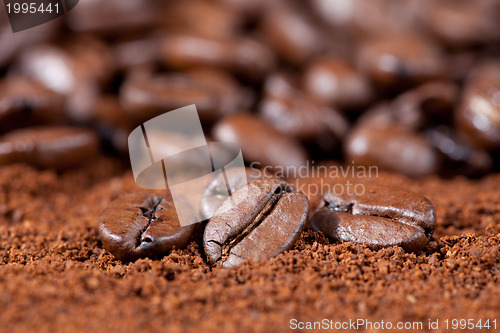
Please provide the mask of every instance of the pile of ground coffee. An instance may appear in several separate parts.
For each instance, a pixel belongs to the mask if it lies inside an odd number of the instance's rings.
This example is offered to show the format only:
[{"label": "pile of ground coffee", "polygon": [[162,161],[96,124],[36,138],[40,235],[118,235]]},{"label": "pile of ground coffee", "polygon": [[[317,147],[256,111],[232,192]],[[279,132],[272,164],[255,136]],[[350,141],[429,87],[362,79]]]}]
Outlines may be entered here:
[{"label": "pile of ground coffee", "polygon": [[[357,327],[357,331],[386,331],[390,322],[394,330],[397,324],[413,325],[412,331],[444,331],[452,328],[453,319],[489,320],[490,330],[500,323],[500,286],[498,279],[500,267],[500,173],[473,180],[462,177],[445,180],[432,176],[417,180],[381,171],[377,178],[366,178],[366,182],[396,186],[423,194],[433,202],[437,215],[437,228],[431,241],[421,253],[406,253],[397,246],[374,251],[352,243],[331,243],[319,232],[305,231],[292,249],[262,263],[247,262],[234,269],[212,267],[204,254],[202,240],[202,224],[198,224],[191,241],[184,250],[175,250],[160,259],[140,259],[131,263],[121,263],[102,247],[97,230],[99,216],[105,207],[120,194],[137,190],[132,174],[111,158],[99,157],[76,169],[64,172],[42,171],[20,164],[0,168],[0,320],[4,331],[15,332],[136,331],[187,332],[280,332],[301,328],[305,331],[317,322],[330,325],[330,331],[341,331],[334,326],[364,319],[366,325]],[[314,183],[319,179],[303,179],[291,184]],[[438,329],[429,329],[429,319],[433,324],[438,320]],[[356,331],[351,325],[347,331]]]}]

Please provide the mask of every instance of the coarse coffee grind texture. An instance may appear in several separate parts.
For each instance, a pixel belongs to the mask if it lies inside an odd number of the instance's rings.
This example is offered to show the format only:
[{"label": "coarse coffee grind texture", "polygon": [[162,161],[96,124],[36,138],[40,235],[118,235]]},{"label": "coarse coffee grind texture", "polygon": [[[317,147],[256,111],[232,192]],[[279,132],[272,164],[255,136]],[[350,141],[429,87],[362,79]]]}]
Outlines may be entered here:
[{"label": "coarse coffee grind texture", "polygon": [[[374,322],[423,322],[423,331],[444,332],[444,320],[468,318],[500,321],[499,251],[500,247],[500,174],[492,174],[478,180],[459,178],[444,180],[434,176],[416,180],[384,172],[365,181],[404,188],[423,194],[433,202],[437,214],[437,228],[428,246],[421,253],[406,253],[397,246],[376,251],[351,243],[330,243],[320,232],[304,231],[292,249],[262,263],[247,262],[234,270],[209,266],[202,244],[203,224],[199,224],[187,247],[156,259],[141,259],[131,263],[121,263],[102,247],[97,230],[99,216],[105,207],[121,193],[138,190],[131,173],[125,170],[114,160],[102,157],[76,169],[62,173],[43,171],[19,164],[1,167],[0,172],[0,332],[15,332],[285,332],[291,330],[291,321],[308,322],[327,320],[337,322],[361,319]],[[428,319],[441,323],[438,330],[428,330]],[[297,184],[315,183],[318,179],[301,179]],[[373,332],[378,330],[362,328],[358,331]],[[312,210],[315,198],[311,198]]]}]

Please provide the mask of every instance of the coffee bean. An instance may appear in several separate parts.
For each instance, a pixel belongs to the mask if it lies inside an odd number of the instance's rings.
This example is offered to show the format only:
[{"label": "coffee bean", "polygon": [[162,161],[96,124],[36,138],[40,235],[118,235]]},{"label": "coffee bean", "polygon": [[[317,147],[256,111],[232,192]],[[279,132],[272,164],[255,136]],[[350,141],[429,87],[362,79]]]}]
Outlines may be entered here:
[{"label": "coffee bean", "polygon": [[162,46],[163,61],[169,66],[178,69],[183,69],[197,67],[214,67],[232,71],[239,74],[245,75],[250,78],[258,78],[271,71],[274,66],[274,55],[266,46],[255,40],[247,38],[231,38],[227,39],[215,38],[210,38],[200,35],[185,33],[179,33],[166,36]]},{"label": "coffee bean", "polygon": [[20,72],[29,77],[39,82],[49,89],[63,95],[71,93],[77,84],[77,79],[75,75],[73,64],[71,57],[65,52],[62,49],[47,45],[39,45],[24,52],[18,59],[18,64]]},{"label": "coffee bean", "polygon": [[97,129],[100,136],[104,143],[109,144],[112,148],[120,153],[128,155],[129,150],[128,145],[128,136],[134,127],[134,123],[129,118],[123,109],[117,97],[113,95],[107,95],[101,97],[96,104],[96,114],[93,125]]},{"label": "coffee bean", "polygon": [[120,93],[120,100],[125,110],[136,123],[139,123],[169,111],[191,104],[196,104],[197,108],[201,113],[205,112],[210,113],[217,108],[217,98],[205,87],[194,81],[189,77],[180,73],[175,74],[148,76],[134,76],[122,85]]},{"label": "coffee bean", "polygon": [[158,1],[115,0],[109,0],[103,3],[98,0],[86,0],[78,4],[78,9],[71,11],[68,15],[67,25],[74,31],[85,32],[102,33],[108,35],[122,34],[125,32],[135,32],[154,26],[158,19],[159,14],[158,7],[154,4]]},{"label": "coffee bean", "polygon": [[[158,192],[125,193],[112,202],[102,213],[99,222],[99,235],[105,249],[109,251],[117,258],[124,261],[130,261],[146,257],[156,257],[164,255],[173,248],[183,248],[187,243],[194,229],[194,225],[181,227],[175,209],[192,210],[189,206],[175,207],[170,194],[158,194]],[[193,211],[193,221],[196,219]]]},{"label": "coffee bean", "polygon": [[[228,196],[247,184],[249,182],[257,179],[266,177],[266,172],[257,169],[249,168],[231,168],[223,171],[225,174],[221,173],[208,185],[201,200],[201,216],[206,219],[212,217],[215,212],[224,202]],[[228,182],[226,185],[226,178]]]},{"label": "coffee bean", "polygon": [[161,59],[160,52],[157,46],[160,42],[161,37],[156,34],[150,34],[152,35],[141,36],[138,38],[127,38],[117,41],[113,46],[113,54],[116,64],[119,69],[130,69],[131,67],[152,66]]},{"label": "coffee bean", "polygon": [[291,248],[297,239],[303,228],[308,215],[308,199],[302,192],[295,191],[292,186],[284,181],[274,178],[267,178],[254,181],[241,188],[225,201],[210,220],[205,229],[203,241],[206,254],[211,261],[227,268],[236,267],[246,260],[251,259],[259,262],[273,257]]},{"label": "coffee bean", "polygon": [[366,166],[378,166],[382,168],[395,171],[400,172],[413,177],[419,177],[431,174],[437,171],[440,165],[440,160],[438,154],[428,141],[426,137],[423,133],[419,133],[406,126],[390,122],[384,124],[375,122],[371,123],[364,121],[357,125],[348,135],[344,144],[344,152],[347,160]]},{"label": "coffee bean", "polygon": [[364,194],[349,194],[345,192],[340,195],[328,193],[323,196],[324,203],[313,216],[311,222],[313,229],[321,231],[333,241],[349,241],[366,244],[375,249],[397,245],[410,252],[416,252],[424,248],[435,230],[435,221],[436,215],[432,203],[426,198],[420,195],[400,189],[376,185],[365,185]]},{"label": "coffee bean", "polygon": [[204,69],[200,69],[185,73],[175,73],[151,76],[147,75],[133,76],[122,85],[120,93],[120,98],[126,112],[137,124],[169,111],[191,104],[195,104],[202,120],[209,122],[213,122],[222,116],[238,110],[239,108],[249,104],[249,98],[232,77],[221,71]]},{"label": "coffee bean", "polygon": [[480,65],[466,83],[465,91],[461,102],[457,110],[456,119],[457,127],[475,144],[486,149],[500,149],[500,62],[496,61],[492,61]]},{"label": "coffee bean", "polygon": [[297,168],[306,164],[307,154],[299,143],[292,137],[278,131],[259,118],[249,113],[238,113],[227,117],[221,120],[213,129],[213,135],[216,140],[224,142],[232,142],[237,144],[241,149],[244,157],[249,163],[256,162],[260,163],[259,167],[268,166],[283,169],[282,167]]},{"label": "coffee bean", "polygon": [[294,64],[299,64],[326,49],[326,46],[329,40],[323,30],[320,30],[313,18],[307,15],[304,8],[296,7],[289,1],[274,1],[264,13],[260,27],[263,34],[279,55],[286,60]]},{"label": "coffee bean", "polygon": [[331,57],[321,57],[310,64],[306,69],[304,75],[304,88],[308,94],[318,101],[328,105],[336,106],[340,108],[358,108],[366,105],[373,97],[372,87],[366,78],[361,74],[350,64],[346,61],[339,58]]},{"label": "coffee bean", "polygon": [[427,10],[421,13],[421,17],[427,26],[428,30],[442,41],[449,45],[458,46],[465,46],[500,40],[498,14],[500,6],[496,1],[480,0],[478,1],[434,1],[429,3],[426,7]]},{"label": "coffee bean", "polygon": [[169,13],[163,17],[163,25],[170,31],[188,31],[208,37],[221,38],[228,38],[236,36],[240,27],[244,21],[242,19],[242,14],[235,9],[220,1],[215,2],[197,1],[170,1],[166,3],[165,13]]},{"label": "coffee bean", "polygon": [[260,113],[265,120],[275,128],[281,132],[295,137],[306,142],[315,144],[325,151],[331,151],[338,147],[340,141],[344,136],[347,131],[349,126],[346,118],[336,110],[328,106],[314,101],[304,94],[297,86],[292,77],[283,73],[277,73],[270,76],[266,81],[264,89],[266,94],[260,105]]},{"label": "coffee bean", "polygon": [[310,2],[316,10],[316,13],[320,16],[335,29],[341,29],[344,31],[350,31],[362,36],[377,36],[387,34],[416,30],[417,24],[422,24],[416,20],[415,12],[422,11],[419,5],[425,1],[414,2],[410,3],[406,2],[394,2],[383,0],[375,0],[371,1],[355,0],[343,2],[324,0],[314,0]]},{"label": "coffee bean", "polygon": [[98,62],[107,58],[103,52],[88,52],[81,54],[77,51],[81,46],[76,47],[76,51],[79,55],[78,57],[66,50],[48,45],[40,45],[29,49],[22,54],[19,60],[19,71],[30,78],[39,82],[47,88],[66,97],[66,112],[68,116],[73,122],[80,123],[88,123],[94,117],[95,111],[95,104],[99,96],[99,88],[98,83],[99,79],[104,80],[109,77],[111,72],[106,68],[106,71],[101,69],[107,66]]},{"label": "coffee bean", "polygon": [[451,123],[453,111],[458,94],[458,88],[454,83],[445,81],[431,81],[403,93],[396,97],[391,104],[392,111],[395,121],[415,129],[422,129],[426,127]]},{"label": "coffee bean", "polygon": [[440,175],[448,177],[455,175],[478,176],[486,173],[491,170],[493,163],[491,156],[486,151],[475,147],[460,136],[450,127],[444,126],[437,126],[439,127],[429,129],[426,134],[431,145],[436,148],[443,157]]},{"label": "coffee bean", "polygon": [[437,48],[433,44],[419,36],[411,34],[399,34],[391,36],[382,36],[368,40],[361,45],[358,58],[358,62],[361,70],[373,80],[378,83],[394,87],[396,83],[402,83],[406,84],[423,81],[443,76],[445,67],[442,56]]},{"label": "coffee bean", "polygon": [[98,140],[95,134],[91,130],[67,127],[47,127],[37,127],[22,129],[10,132],[0,138],[0,164],[13,163],[28,163],[41,168],[46,168],[65,169],[77,165],[82,162],[87,160],[98,152]]},{"label": "coffee bean", "polygon": [[11,130],[20,127],[47,124],[56,124],[61,122],[64,118],[64,111],[63,106],[64,100],[63,96],[47,89],[37,82],[21,76],[13,76],[0,81],[0,131]]}]

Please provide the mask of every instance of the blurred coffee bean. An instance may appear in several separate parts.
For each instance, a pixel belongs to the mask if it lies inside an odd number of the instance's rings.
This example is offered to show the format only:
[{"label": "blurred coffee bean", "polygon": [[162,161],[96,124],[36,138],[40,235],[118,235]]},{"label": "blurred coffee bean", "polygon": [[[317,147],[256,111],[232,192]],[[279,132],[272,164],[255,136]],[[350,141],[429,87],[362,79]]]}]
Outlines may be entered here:
[{"label": "blurred coffee bean", "polygon": [[70,56],[65,52],[62,49],[47,45],[42,45],[31,48],[19,57],[18,62],[19,70],[29,77],[40,82],[46,87],[60,94],[65,95],[70,94],[78,84],[75,65]]},{"label": "blurred coffee bean", "polygon": [[122,69],[130,69],[130,67],[153,65],[161,60],[161,53],[158,45],[160,42],[161,36],[157,34],[150,34],[152,35],[141,36],[137,38],[124,38],[123,40],[119,40],[113,45],[112,50],[113,55],[117,68]]},{"label": "blurred coffee bean", "polygon": [[295,7],[291,1],[274,1],[270,7],[264,12],[260,28],[263,35],[276,52],[284,59],[294,64],[298,64],[302,63],[311,57],[325,50],[329,40],[324,31],[320,29],[312,17],[308,16],[304,8]]},{"label": "blurred coffee bean", "polygon": [[421,13],[422,15],[421,21],[426,25],[428,29],[442,41],[448,44],[456,46],[461,46],[496,41],[500,41],[500,5],[498,1],[482,0],[465,0],[461,1],[443,0],[427,1],[426,10]]},{"label": "blurred coffee bean", "polygon": [[251,17],[256,16],[265,11],[270,4],[269,0],[255,0],[251,1],[243,0],[218,0],[221,2],[235,10],[242,15]]},{"label": "blurred coffee bean", "polygon": [[178,33],[166,36],[161,47],[164,62],[168,66],[177,69],[183,69],[197,67],[215,67],[227,70],[253,78],[259,78],[270,71],[274,66],[274,56],[271,50],[258,41],[244,37],[234,38],[210,38],[200,35],[185,33]]},{"label": "blurred coffee bean", "polygon": [[107,84],[114,73],[115,67],[115,61],[110,46],[103,41],[91,35],[77,35],[72,39],[70,43],[65,44],[65,50],[69,55],[73,61],[76,72],[83,77],[79,80],[83,80],[86,78],[90,80],[95,80],[103,85]]},{"label": "blurred coffee bean", "polygon": [[103,96],[96,102],[96,114],[94,126],[96,127],[100,136],[103,141],[111,146],[116,151],[123,154],[128,154],[128,136],[135,126],[123,109],[117,97],[112,95],[106,95],[108,96]]},{"label": "blurred coffee bean", "polygon": [[458,95],[458,88],[454,83],[445,81],[431,81],[403,93],[396,97],[391,104],[393,111],[395,121],[411,127],[415,129],[420,129],[426,126],[443,124],[451,122],[453,111]]},{"label": "blurred coffee bean", "polygon": [[[179,222],[176,209],[192,210],[188,207],[179,207],[179,202],[174,203],[170,194],[160,194],[156,192],[125,193],[110,204],[102,213],[99,220],[99,235],[105,249],[111,252],[117,259],[125,261],[132,261],[139,258],[163,256],[173,249],[183,248],[187,243],[194,229],[194,224],[182,227]],[[193,212],[193,222],[195,217]]]},{"label": "blurred coffee bean", "polygon": [[[360,69],[376,83],[387,85],[393,88],[397,85],[402,83],[406,85],[444,76],[445,68],[444,60],[438,48],[429,41],[420,36],[409,34],[397,34],[381,36],[366,40],[360,47],[358,58],[358,62]],[[399,85],[398,90],[402,88]]]},{"label": "blurred coffee bean", "polygon": [[37,82],[21,76],[12,76],[0,81],[0,131],[6,131],[21,127],[45,124],[52,124],[61,123],[64,119],[64,111],[63,107],[64,97],[46,88]]},{"label": "blurred coffee bean", "polygon": [[427,134],[430,144],[436,148],[443,156],[443,162],[440,172],[442,176],[462,175],[471,176],[475,176],[485,174],[491,170],[493,163],[491,156],[486,151],[476,148],[469,144],[462,138],[458,136],[452,128],[444,126],[428,129]]},{"label": "blurred coffee bean", "polygon": [[304,88],[308,94],[318,101],[327,105],[333,105],[343,109],[358,108],[366,105],[373,99],[373,92],[370,84],[367,79],[356,70],[351,64],[344,60],[333,57],[322,57],[315,60],[306,67],[304,75]]},{"label": "blurred coffee bean", "polygon": [[381,124],[376,123],[372,125],[368,121],[356,125],[347,137],[344,146],[344,150],[346,161],[353,161],[357,164],[367,166],[377,166],[381,168],[398,172],[414,177],[419,177],[429,175],[438,171],[440,164],[440,160],[438,154],[428,141],[426,136],[411,129],[403,125],[395,123]]},{"label": "blurred coffee bean", "polygon": [[120,97],[122,104],[128,115],[138,123],[147,120],[165,112],[189,105],[195,104],[202,120],[212,122],[224,115],[235,111],[239,108],[247,105],[249,98],[232,77],[222,72],[214,70],[204,70],[200,69],[185,73],[159,74],[151,77],[147,75],[135,76],[125,81],[121,88]]},{"label": "blurred coffee bean", "polygon": [[239,113],[227,117],[223,119],[217,124],[213,130],[213,135],[216,140],[224,142],[232,142],[238,144],[242,151],[244,159],[249,163],[258,162],[257,168],[267,166],[285,171],[287,167],[290,168],[297,168],[306,164],[307,154],[299,143],[292,137],[278,131],[256,116],[248,113]]},{"label": "blurred coffee bean", "polygon": [[46,45],[42,45],[31,48],[23,53],[18,60],[18,70],[25,75],[41,83],[46,87],[66,97],[66,103],[65,107],[68,118],[77,123],[87,123],[95,116],[95,105],[100,93],[98,82],[100,80],[104,81],[109,78],[112,72],[109,67],[111,62],[110,54],[99,51],[99,47],[92,51],[82,52],[76,51],[84,46],[79,46],[73,45],[78,56],[75,56],[68,51],[55,47]]},{"label": "blurred coffee bean", "polygon": [[447,71],[446,75],[449,79],[461,82],[466,79],[467,76],[478,62],[480,57],[479,54],[471,50],[466,50],[464,51],[460,51],[447,55]]},{"label": "blurred coffee bean", "polygon": [[169,31],[187,31],[208,37],[217,38],[228,38],[235,37],[243,22],[240,13],[230,6],[220,1],[188,0],[173,0],[166,3],[164,10],[165,14],[162,18],[162,26]]},{"label": "blurred coffee bean", "polygon": [[461,102],[457,110],[456,119],[457,127],[475,144],[486,149],[495,149],[500,148],[500,61],[492,61],[480,65],[466,82],[465,89]]},{"label": "blurred coffee bean", "polygon": [[369,1],[359,0],[340,0],[336,1],[326,0],[313,0],[311,2],[316,13],[325,21],[337,29],[342,28],[352,30],[362,36],[384,35],[397,32],[406,31],[414,31],[417,27],[418,23],[416,14],[422,10],[420,1],[405,1],[397,2],[389,0],[373,0]]},{"label": "blurred coffee bean", "polygon": [[[199,68],[192,70],[186,72],[195,80],[209,89],[217,96],[219,102],[217,108],[217,112],[211,116],[212,120],[215,120],[222,116],[230,114],[235,112],[239,109],[247,109],[251,107],[254,102],[255,97],[252,91],[245,89],[228,73],[220,70],[204,68]],[[211,117],[207,113],[207,120]]]},{"label": "blurred coffee bean", "polygon": [[260,109],[260,113],[265,120],[279,131],[296,137],[306,142],[314,142],[322,149],[326,151],[330,151],[336,148],[347,131],[349,126],[347,120],[336,110],[324,105],[315,102],[306,96],[303,92],[299,90],[293,78],[283,73],[278,73],[269,76],[265,83],[264,90],[266,94],[261,102]]},{"label": "blurred coffee bean", "polygon": [[68,15],[67,23],[70,29],[81,32],[95,32],[109,34],[121,34],[132,31],[136,32],[141,29],[149,28],[155,25],[159,19],[158,5],[162,3],[155,0],[146,1],[136,0],[108,0],[104,1],[96,0],[87,0],[79,2],[77,10],[71,11]]},{"label": "blurred coffee bean", "polygon": [[98,152],[98,140],[96,136],[91,130],[67,127],[34,127],[12,131],[0,138],[0,164],[13,163],[27,163],[37,167],[44,168],[65,169],[86,161]]}]

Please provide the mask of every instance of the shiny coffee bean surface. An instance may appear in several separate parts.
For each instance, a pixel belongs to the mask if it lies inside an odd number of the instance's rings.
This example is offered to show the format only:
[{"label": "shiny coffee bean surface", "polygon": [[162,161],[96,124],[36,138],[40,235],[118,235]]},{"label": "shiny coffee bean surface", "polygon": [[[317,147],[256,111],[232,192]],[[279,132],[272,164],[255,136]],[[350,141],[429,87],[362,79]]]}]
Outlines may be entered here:
[{"label": "shiny coffee bean surface", "polygon": [[[102,213],[99,220],[99,235],[104,247],[118,259],[125,261],[130,261],[146,257],[158,257],[166,254],[172,249],[185,247],[194,229],[194,225],[181,227],[177,216],[176,209],[193,210],[187,205],[183,207],[175,207],[171,195],[157,192],[137,192],[123,194],[112,202]],[[196,219],[193,211],[193,221]]]}]

